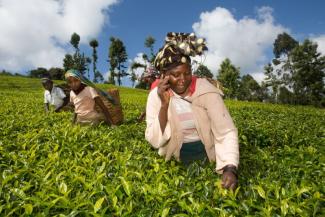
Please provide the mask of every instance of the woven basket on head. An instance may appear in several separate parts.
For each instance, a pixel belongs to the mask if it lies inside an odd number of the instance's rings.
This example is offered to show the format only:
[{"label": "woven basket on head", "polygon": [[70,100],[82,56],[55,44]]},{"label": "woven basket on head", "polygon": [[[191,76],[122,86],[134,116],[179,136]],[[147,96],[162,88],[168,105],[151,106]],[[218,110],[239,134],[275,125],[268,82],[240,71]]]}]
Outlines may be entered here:
[{"label": "woven basket on head", "polygon": [[[116,105],[114,105],[111,103],[104,97],[100,95],[100,97],[104,104],[108,110],[112,118],[113,124],[114,125],[118,125],[122,123],[123,121],[124,115],[123,117],[122,107],[120,102],[120,98],[118,89],[108,89],[107,91],[114,99],[116,103]],[[100,112],[101,113],[102,111],[98,105],[96,103],[96,108],[95,106],[96,111]]]}]

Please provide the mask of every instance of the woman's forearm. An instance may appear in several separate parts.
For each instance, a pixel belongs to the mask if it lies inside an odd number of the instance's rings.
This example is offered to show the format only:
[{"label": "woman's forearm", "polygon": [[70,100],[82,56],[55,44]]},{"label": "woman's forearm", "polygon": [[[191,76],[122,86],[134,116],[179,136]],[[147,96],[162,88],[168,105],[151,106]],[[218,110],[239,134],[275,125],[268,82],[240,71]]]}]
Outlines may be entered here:
[{"label": "woman's forearm", "polygon": [[160,126],[162,133],[163,134],[165,130],[167,124],[168,118],[168,106],[161,106],[159,113],[159,118]]}]

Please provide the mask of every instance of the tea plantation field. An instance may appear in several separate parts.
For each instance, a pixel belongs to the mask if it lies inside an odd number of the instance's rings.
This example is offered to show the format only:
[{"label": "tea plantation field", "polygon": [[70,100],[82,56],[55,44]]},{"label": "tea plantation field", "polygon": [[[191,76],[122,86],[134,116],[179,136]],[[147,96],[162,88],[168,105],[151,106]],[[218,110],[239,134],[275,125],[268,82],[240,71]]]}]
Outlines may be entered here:
[{"label": "tea plantation field", "polygon": [[[230,101],[225,101],[239,131],[241,153],[239,187],[235,192],[223,190],[220,186],[220,176],[214,172],[214,164],[192,164],[188,169],[175,161],[165,162],[150,146],[144,139],[145,123],[137,124],[136,119],[145,107],[147,92],[128,88],[119,88],[126,120],[123,125],[112,128],[101,126],[96,128],[75,126],[70,124],[71,116],[69,112],[45,114],[43,110],[43,90],[39,80],[19,77],[0,76],[0,216],[177,216],[181,217],[192,216],[325,216],[325,175],[325,110],[309,107],[289,106]],[[101,87],[107,88],[108,84]]]}]

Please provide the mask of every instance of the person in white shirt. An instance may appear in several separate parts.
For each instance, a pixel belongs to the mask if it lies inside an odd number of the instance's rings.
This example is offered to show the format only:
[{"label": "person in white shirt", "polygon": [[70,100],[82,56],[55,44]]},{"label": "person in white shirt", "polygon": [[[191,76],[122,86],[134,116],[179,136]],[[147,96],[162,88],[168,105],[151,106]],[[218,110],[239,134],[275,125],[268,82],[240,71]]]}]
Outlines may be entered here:
[{"label": "person in white shirt", "polygon": [[54,110],[55,112],[59,112],[62,108],[68,104],[69,100],[69,99],[61,88],[53,85],[53,81],[51,79],[47,78],[42,78],[42,84],[45,90],[44,95],[44,103],[45,111],[48,112],[49,112],[49,105],[53,105],[54,106]]}]

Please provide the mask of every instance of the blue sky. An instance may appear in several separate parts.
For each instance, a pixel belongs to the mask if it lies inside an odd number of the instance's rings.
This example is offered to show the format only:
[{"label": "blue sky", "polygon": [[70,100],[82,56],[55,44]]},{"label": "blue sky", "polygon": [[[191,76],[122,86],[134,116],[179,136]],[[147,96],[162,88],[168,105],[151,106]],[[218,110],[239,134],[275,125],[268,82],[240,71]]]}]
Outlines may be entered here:
[{"label": "blue sky", "polygon": [[[319,51],[325,54],[325,1],[320,0],[310,1],[252,1],[182,0],[166,0],[162,1],[152,0],[61,0],[57,1],[47,0],[0,0],[0,26],[2,26],[2,33],[0,37],[0,61],[1,69],[24,73],[33,68],[42,67],[62,66],[62,57],[66,52],[74,52],[68,42],[72,33],[77,32],[81,37],[81,50],[90,56],[92,51],[88,45],[90,39],[95,38],[99,41],[98,54],[98,68],[105,76],[109,69],[107,61],[108,56],[109,38],[112,36],[120,38],[125,44],[130,62],[134,60],[141,61],[137,56],[142,52],[149,52],[144,46],[144,39],[150,35],[156,39],[155,52],[162,45],[166,33],[170,31],[183,32],[194,32],[198,35],[207,39],[209,49],[204,63],[216,74],[221,61],[227,57],[237,66],[241,68],[241,74],[252,74],[259,82],[263,77],[263,66],[272,59],[272,45],[277,34],[286,31],[299,41],[309,37],[319,43]],[[130,85],[129,79],[123,79],[123,85]]]}]

